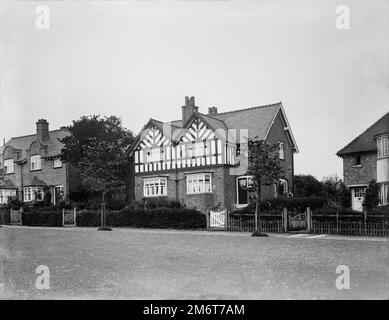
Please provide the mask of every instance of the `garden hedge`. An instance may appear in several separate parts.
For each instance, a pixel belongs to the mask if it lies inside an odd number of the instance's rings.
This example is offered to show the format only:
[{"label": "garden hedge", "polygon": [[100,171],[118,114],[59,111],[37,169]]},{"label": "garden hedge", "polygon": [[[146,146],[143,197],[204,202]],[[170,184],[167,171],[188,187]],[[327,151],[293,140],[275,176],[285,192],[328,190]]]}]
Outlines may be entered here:
[{"label": "garden hedge", "polygon": [[[152,228],[194,229],[206,228],[206,216],[202,213],[194,209],[178,208],[157,208],[153,209],[124,209],[116,211],[106,211],[106,225],[113,227],[129,227]],[[23,225],[32,226],[51,226],[55,227],[62,226],[62,210],[42,211],[34,209],[28,212],[23,212],[22,217]],[[77,226],[82,227],[99,227],[101,219],[99,210],[94,211],[90,210],[84,210],[77,213]]]}]

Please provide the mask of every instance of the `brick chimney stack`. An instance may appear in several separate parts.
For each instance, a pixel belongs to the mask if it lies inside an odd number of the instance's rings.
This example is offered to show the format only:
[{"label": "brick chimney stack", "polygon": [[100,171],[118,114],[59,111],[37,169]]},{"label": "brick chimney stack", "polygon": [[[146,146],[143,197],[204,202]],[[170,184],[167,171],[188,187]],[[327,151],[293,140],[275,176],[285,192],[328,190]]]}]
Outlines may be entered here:
[{"label": "brick chimney stack", "polygon": [[217,114],[217,107],[211,106],[213,107],[209,107],[208,110],[208,114],[213,115],[213,114]]},{"label": "brick chimney stack", "polygon": [[194,112],[198,112],[198,108],[199,107],[195,106],[195,98],[194,96],[190,97],[190,98],[186,96],[185,99],[185,104],[186,105],[182,106],[182,125],[184,125],[188,120]]},{"label": "brick chimney stack", "polygon": [[44,119],[39,119],[36,123],[37,140],[42,141],[48,138],[49,136],[49,123]]}]

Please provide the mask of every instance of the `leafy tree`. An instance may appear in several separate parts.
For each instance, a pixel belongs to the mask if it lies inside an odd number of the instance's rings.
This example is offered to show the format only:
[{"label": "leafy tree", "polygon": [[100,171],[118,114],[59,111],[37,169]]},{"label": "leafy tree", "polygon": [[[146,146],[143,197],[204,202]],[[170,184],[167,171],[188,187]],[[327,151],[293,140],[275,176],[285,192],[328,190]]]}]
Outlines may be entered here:
[{"label": "leafy tree", "polygon": [[134,140],[132,132],[123,127],[122,124],[121,119],[115,116],[111,116],[102,118],[98,115],[93,115],[91,116],[84,116],[77,120],[73,121],[73,124],[67,128],[71,134],[60,141],[66,145],[62,152],[62,158],[70,162],[77,167],[79,162],[84,160],[85,152],[86,148],[97,141],[112,142],[124,148],[128,147]]},{"label": "leafy tree", "polygon": [[339,202],[342,208],[343,209],[347,209],[351,207],[351,193],[350,189],[346,187],[346,185],[342,182],[340,182],[338,189],[338,196]]},{"label": "leafy tree", "polygon": [[366,190],[365,196],[362,204],[364,209],[368,211],[373,209],[377,207],[378,206],[380,202],[379,195],[379,187],[376,181],[372,180],[369,184],[368,188]]},{"label": "leafy tree", "polygon": [[330,202],[337,203],[339,203],[340,198],[339,189],[340,184],[342,181],[340,177],[338,175],[334,174],[334,175],[327,176],[322,179],[322,195],[327,198]]},{"label": "leafy tree", "polygon": [[91,116],[84,116],[73,122],[72,126],[67,127],[71,134],[60,141],[65,144],[61,156],[65,160],[70,162],[76,167],[80,169],[81,175],[81,183],[95,194],[101,195],[104,201],[107,194],[120,190],[124,187],[129,188],[130,172],[131,172],[129,160],[126,155],[125,150],[133,141],[133,134],[122,126],[120,118],[113,116],[103,118],[97,115]]},{"label": "leafy tree", "polygon": [[322,196],[323,188],[323,184],[313,176],[311,175],[296,175],[295,174],[294,179],[295,197],[299,197]]},{"label": "leafy tree", "polygon": [[263,140],[248,139],[248,167],[247,174],[252,175],[252,181],[250,185],[249,190],[256,193],[255,211],[256,231],[253,235],[261,235],[261,225],[258,211],[261,198],[262,186],[267,185],[271,185],[278,181],[284,174],[279,162],[279,153],[275,151],[278,150],[278,144],[270,145]]}]

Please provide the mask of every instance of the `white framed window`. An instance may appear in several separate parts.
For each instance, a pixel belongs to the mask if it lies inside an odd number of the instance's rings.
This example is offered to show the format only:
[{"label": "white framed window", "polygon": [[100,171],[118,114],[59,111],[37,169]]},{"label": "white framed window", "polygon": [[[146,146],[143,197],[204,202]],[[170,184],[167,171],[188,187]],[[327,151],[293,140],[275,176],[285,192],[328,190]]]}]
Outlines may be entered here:
[{"label": "white framed window", "polygon": [[279,157],[282,161],[283,160],[285,159],[284,144],[283,142],[279,142]]},{"label": "white framed window", "polygon": [[279,182],[279,187],[278,194],[281,195],[287,195],[289,191],[288,185],[288,181],[285,179],[280,179]]},{"label": "white framed window", "polygon": [[354,197],[360,198],[364,198],[365,194],[367,188],[365,187],[359,187],[354,189]]},{"label": "white framed window", "polygon": [[382,136],[377,139],[377,156],[378,158],[387,157],[389,156],[389,136]]},{"label": "white framed window", "polygon": [[4,166],[6,170],[6,174],[13,173],[14,173],[14,164],[13,159],[7,159],[5,160],[4,161]]},{"label": "white framed window", "polygon": [[167,196],[167,178],[161,177],[157,177],[155,178],[147,178],[143,180],[143,193],[144,197]]},{"label": "white framed window", "polygon": [[30,157],[30,169],[31,171],[40,170],[41,168],[41,155],[35,155]]},{"label": "white framed window", "polygon": [[5,204],[7,203],[9,198],[12,197],[16,197],[16,190],[14,189],[0,189],[0,204]]},{"label": "white framed window", "polygon": [[58,168],[62,167],[62,162],[60,158],[55,158],[53,162],[53,166],[54,168]]},{"label": "white framed window", "polygon": [[252,183],[252,176],[241,176],[236,179],[237,199],[237,206],[245,206],[249,204],[249,189]]},{"label": "white framed window", "polygon": [[44,188],[42,187],[24,187],[23,190],[23,200],[24,202],[35,201],[40,201],[44,200]]},{"label": "white framed window", "polygon": [[382,184],[380,190],[380,203],[381,205],[385,205],[389,204],[389,184]]},{"label": "white framed window", "polygon": [[187,194],[206,193],[212,192],[212,174],[210,173],[202,173],[198,174],[191,174],[187,176]]}]

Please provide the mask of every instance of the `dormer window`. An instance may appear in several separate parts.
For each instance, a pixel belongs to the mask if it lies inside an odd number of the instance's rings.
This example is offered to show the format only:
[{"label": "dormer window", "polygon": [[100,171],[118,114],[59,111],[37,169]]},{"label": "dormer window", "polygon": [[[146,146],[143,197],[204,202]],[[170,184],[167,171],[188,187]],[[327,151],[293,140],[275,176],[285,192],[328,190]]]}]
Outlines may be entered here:
[{"label": "dormer window", "polygon": [[33,155],[35,156],[31,156],[30,161],[30,169],[31,171],[40,170],[41,168],[41,155]]},{"label": "dormer window", "polygon": [[389,136],[382,136],[377,139],[377,156],[378,158],[389,157]]}]

